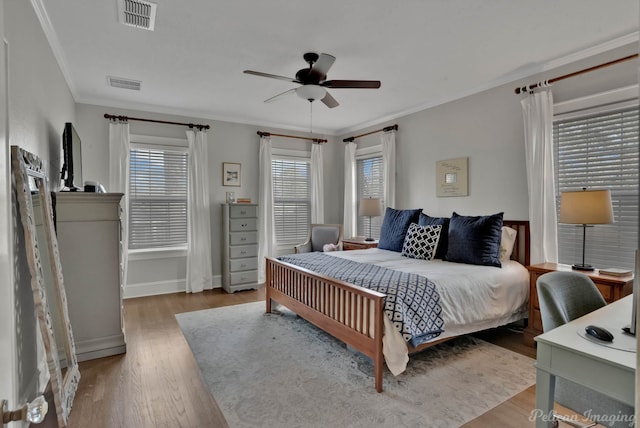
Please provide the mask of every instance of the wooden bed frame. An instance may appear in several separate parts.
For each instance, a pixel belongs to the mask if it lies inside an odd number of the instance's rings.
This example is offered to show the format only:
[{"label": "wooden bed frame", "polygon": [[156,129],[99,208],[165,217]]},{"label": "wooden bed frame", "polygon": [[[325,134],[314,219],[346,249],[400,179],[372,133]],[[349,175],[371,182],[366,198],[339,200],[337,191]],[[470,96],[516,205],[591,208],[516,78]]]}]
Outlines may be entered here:
[{"label": "wooden bed frame", "polygon": [[[374,364],[375,387],[378,392],[382,392],[384,359],[382,349],[382,334],[376,334],[383,331],[384,303],[384,294],[361,287],[287,263],[268,257],[266,261],[266,312],[271,313],[272,300],[283,305],[324,331],[371,358]],[[529,262],[530,247],[529,221],[506,221],[502,223],[518,231],[513,251],[512,258],[527,266]],[[430,342],[414,347],[408,345],[409,354],[414,353],[453,338],[452,337]]]}]

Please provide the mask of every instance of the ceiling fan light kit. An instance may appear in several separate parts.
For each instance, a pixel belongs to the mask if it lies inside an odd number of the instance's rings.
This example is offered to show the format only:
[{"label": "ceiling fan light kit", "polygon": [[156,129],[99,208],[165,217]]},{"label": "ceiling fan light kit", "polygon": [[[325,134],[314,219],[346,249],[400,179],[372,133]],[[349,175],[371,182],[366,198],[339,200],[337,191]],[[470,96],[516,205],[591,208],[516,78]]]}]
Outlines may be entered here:
[{"label": "ceiling fan light kit", "polygon": [[326,93],[327,93],[326,89],[318,85],[310,84],[304,85],[296,88],[296,94],[301,98],[313,102],[314,100],[323,99]]},{"label": "ceiling fan light kit", "polygon": [[300,69],[293,78],[250,70],[245,70],[244,73],[258,76],[287,81],[301,85],[293,90],[289,90],[265,100],[266,103],[280,98],[281,96],[295,91],[299,97],[312,102],[319,99],[329,108],[337,107],[340,104],[330,94],[325,88],[357,89],[378,89],[381,85],[380,81],[376,80],[326,80],[328,71],[335,61],[335,57],[325,53],[318,54],[311,52],[303,54],[303,59],[309,64],[308,68]]}]

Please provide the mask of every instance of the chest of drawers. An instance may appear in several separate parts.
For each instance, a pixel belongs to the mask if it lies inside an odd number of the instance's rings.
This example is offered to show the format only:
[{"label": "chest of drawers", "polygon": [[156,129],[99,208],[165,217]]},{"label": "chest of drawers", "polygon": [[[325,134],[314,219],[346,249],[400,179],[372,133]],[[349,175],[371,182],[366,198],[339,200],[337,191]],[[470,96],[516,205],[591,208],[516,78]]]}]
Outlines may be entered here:
[{"label": "chest of drawers", "polygon": [[[531,346],[535,346],[534,337],[543,333],[542,322],[537,292],[537,278],[548,272],[561,271],[572,271],[571,266],[553,263],[543,263],[535,265],[528,266],[530,277],[529,312],[528,324],[524,331],[523,337],[524,343]],[[608,275],[600,274],[598,270],[593,271],[583,271],[586,275],[590,277],[608,304],[618,300],[632,293],[633,289],[633,275],[629,275],[625,277],[617,277]]]},{"label": "chest of drawers", "polygon": [[257,216],[258,210],[257,204],[222,204],[222,286],[225,291],[231,293],[239,290],[252,289],[257,289],[258,283],[258,234],[257,230],[258,220]]}]

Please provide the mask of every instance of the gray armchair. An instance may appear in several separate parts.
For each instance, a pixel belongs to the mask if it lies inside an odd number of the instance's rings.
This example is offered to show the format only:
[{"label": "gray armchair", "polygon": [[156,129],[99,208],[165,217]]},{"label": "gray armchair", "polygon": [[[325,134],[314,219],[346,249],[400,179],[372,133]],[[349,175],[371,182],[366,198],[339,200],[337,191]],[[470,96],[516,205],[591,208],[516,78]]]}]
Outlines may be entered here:
[{"label": "gray armchair", "polygon": [[304,243],[294,246],[295,253],[301,253],[318,251],[322,253],[324,245],[329,244],[333,244],[337,246],[338,250],[342,250],[342,241],[343,237],[341,224],[311,224],[308,238]]},{"label": "gray armchair", "polygon": [[[560,326],[606,305],[606,302],[591,279],[587,275],[572,271],[559,271],[542,274],[537,281],[537,291],[543,327],[544,332]],[[634,415],[634,408],[602,394],[562,378],[556,378],[555,402],[583,415],[588,411],[593,415]],[[608,421],[605,425],[614,427],[628,426],[629,422],[621,418],[621,421]],[[557,419],[562,420],[570,425],[578,426],[566,420],[561,416],[555,415]]]}]

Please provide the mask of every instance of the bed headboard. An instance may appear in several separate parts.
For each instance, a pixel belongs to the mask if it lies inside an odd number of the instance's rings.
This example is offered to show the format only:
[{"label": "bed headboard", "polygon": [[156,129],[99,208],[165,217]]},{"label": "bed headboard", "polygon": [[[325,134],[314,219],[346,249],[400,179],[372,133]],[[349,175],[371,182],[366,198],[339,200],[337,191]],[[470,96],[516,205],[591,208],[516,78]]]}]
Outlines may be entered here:
[{"label": "bed headboard", "polygon": [[503,225],[515,229],[517,233],[512,254],[511,259],[515,260],[527,267],[530,263],[530,238],[529,221],[523,220],[503,220]]}]

